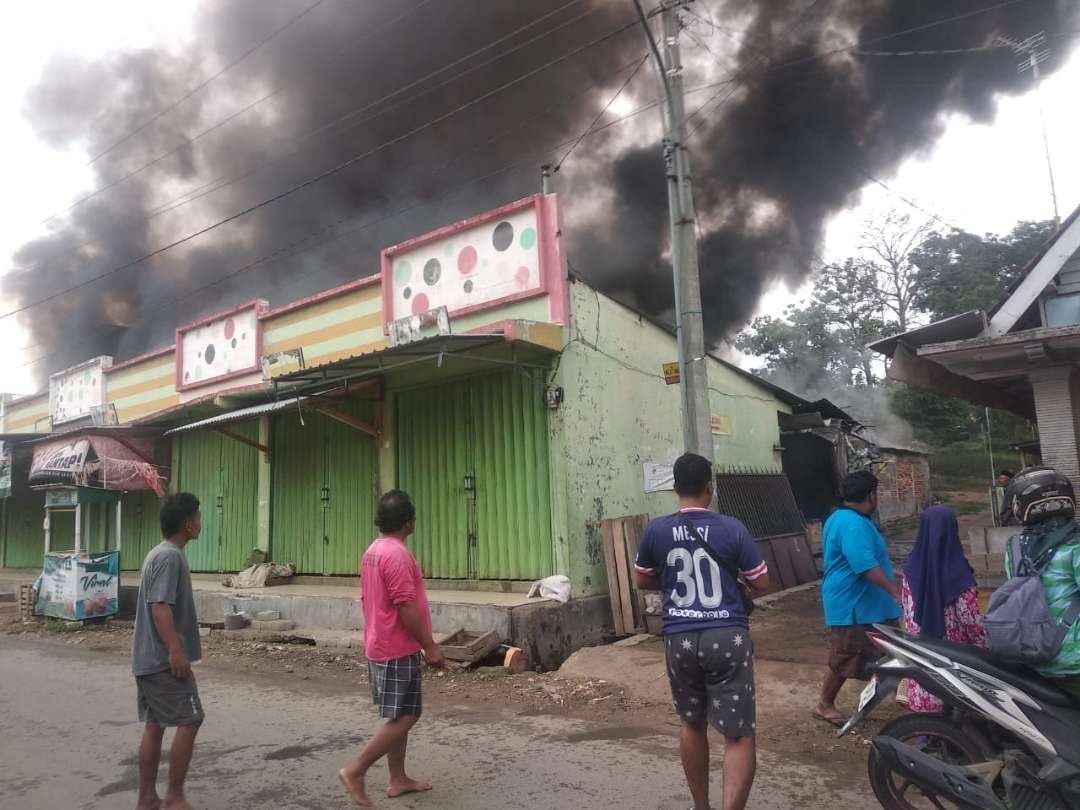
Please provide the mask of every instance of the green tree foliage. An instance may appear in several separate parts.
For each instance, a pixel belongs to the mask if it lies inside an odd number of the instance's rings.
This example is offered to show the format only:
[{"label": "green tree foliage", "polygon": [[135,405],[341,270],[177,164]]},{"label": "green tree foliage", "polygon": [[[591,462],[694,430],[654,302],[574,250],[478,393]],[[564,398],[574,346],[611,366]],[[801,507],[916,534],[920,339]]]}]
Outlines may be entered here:
[{"label": "green tree foliage", "polygon": [[912,262],[917,267],[915,305],[935,320],[977,309],[988,310],[1000,300],[1054,231],[1053,220],[1039,222],[1020,222],[1006,236],[987,234],[982,237],[959,231],[932,234],[912,253]]},{"label": "green tree foliage", "polygon": [[872,385],[876,382],[872,356],[865,345],[883,334],[884,324],[880,316],[881,304],[876,292],[873,265],[860,260],[850,259],[843,264],[823,268],[815,277],[815,288],[806,306],[788,306],[782,320],[767,315],[759,317],[735,341],[737,349],[765,359],[767,372],[805,381],[803,386],[811,390],[827,390],[837,385],[853,387]]}]

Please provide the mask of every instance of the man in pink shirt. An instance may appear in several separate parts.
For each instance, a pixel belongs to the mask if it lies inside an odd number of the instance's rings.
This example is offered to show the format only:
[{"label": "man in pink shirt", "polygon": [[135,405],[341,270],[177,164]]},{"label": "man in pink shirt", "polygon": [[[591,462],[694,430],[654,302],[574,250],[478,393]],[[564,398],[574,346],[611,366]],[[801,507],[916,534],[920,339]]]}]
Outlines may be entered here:
[{"label": "man in pink shirt", "polygon": [[368,662],[373,701],[387,722],[374,735],[352,763],[339,771],[340,779],[358,806],[373,807],[365,788],[365,776],[369,768],[383,756],[387,756],[390,775],[387,796],[392,798],[410,793],[431,790],[432,786],[412,779],[405,774],[405,763],[408,734],[421,715],[421,652],[429,665],[440,668],[446,663],[441,650],[432,637],[431,620],[420,567],[404,542],[416,527],[416,509],[407,493],[393,489],[379,500],[376,521],[381,533],[364,554],[361,564],[361,598],[364,617],[365,652]]}]

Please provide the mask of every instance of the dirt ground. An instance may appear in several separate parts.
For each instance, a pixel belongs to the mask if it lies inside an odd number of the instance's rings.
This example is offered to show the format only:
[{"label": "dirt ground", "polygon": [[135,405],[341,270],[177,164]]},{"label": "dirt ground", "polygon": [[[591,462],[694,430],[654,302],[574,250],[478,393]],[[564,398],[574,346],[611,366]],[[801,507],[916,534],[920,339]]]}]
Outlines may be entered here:
[{"label": "dirt ground", "polygon": [[[559,672],[511,675],[496,667],[430,673],[425,688],[425,700],[435,710],[456,711],[468,706],[501,709],[525,716],[553,715],[597,723],[598,734],[636,734],[645,729],[675,732],[679,725],[671,710],[660,638],[650,638],[632,646],[610,645],[579,650]],[[819,588],[789,594],[755,612],[752,623],[758,696],[758,740],[762,749],[828,770],[839,786],[865,782],[865,764],[869,741],[876,729],[901,710],[893,703],[879,710],[866,727],[838,740],[832,728],[810,717],[827,657]],[[351,685],[364,690],[368,681],[364,657],[356,650],[236,639],[223,630],[203,639],[203,667],[247,673],[257,670],[260,678],[309,680],[333,686]],[[130,622],[114,621],[60,632],[41,622],[23,624],[16,619],[12,605],[0,605],[0,631],[51,645],[73,645],[121,656],[129,655],[132,629]],[[852,682],[841,695],[841,707],[853,707],[862,684]]]}]

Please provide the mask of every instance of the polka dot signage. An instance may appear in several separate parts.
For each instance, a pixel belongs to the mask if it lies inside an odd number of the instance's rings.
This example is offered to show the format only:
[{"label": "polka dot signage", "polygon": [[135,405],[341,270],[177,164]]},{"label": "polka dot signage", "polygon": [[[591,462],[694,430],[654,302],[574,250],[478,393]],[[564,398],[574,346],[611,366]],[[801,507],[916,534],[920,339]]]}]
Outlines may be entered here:
[{"label": "polka dot signage", "polygon": [[260,326],[257,316],[256,306],[248,308],[181,330],[179,345],[179,381],[182,388],[206,384],[247,371],[254,371],[259,368],[258,337]]},{"label": "polka dot signage", "polygon": [[391,288],[388,299],[391,306],[390,321],[446,306],[451,315],[466,308],[480,307],[542,290],[537,209],[530,205],[506,215],[387,256]]},{"label": "polka dot signage", "polygon": [[50,414],[54,424],[69,422],[89,416],[93,408],[103,406],[105,402],[105,390],[104,371],[112,365],[112,357],[101,357],[62,372],[50,376]]}]

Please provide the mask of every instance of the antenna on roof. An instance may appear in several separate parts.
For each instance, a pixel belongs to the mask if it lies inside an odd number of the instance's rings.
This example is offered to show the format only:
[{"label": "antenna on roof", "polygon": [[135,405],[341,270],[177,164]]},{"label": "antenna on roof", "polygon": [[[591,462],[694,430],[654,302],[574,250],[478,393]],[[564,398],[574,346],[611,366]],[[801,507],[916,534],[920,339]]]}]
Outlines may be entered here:
[{"label": "antenna on roof", "polygon": [[1039,65],[1049,58],[1050,53],[1045,34],[1041,32],[1024,40],[1003,36],[998,36],[998,42],[1012,49],[1019,57],[1017,69],[1020,74],[1030,70],[1033,76],[1049,179],[1050,190],[1054,214],[1055,225],[1060,228],[1061,221],[1059,211],[1045,115],[1041,95],[1041,77]]}]

